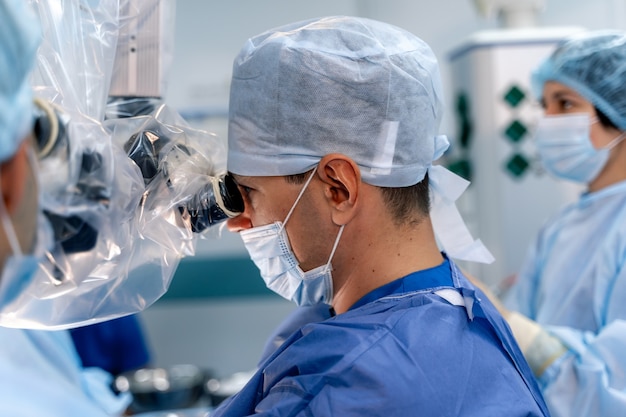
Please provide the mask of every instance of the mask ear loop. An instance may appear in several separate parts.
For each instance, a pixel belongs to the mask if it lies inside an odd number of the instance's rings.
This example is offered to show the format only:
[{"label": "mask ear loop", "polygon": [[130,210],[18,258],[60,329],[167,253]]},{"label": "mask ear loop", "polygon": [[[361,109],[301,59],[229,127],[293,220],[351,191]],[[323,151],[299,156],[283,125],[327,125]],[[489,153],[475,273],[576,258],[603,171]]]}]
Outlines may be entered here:
[{"label": "mask ear loop", "polygon": [[0,198],[0,219],[4,228],[5,234],[13,252],[13,255],[20,257],[23,255],[14,227],[11,221],[3,198]]},{"label": "mask ear loop", "polygon": [[[599,149],[604,150],[610,150],[617,146],[620,142],[626,138],[626,131],[624,131],[616,137],[612,139],[609,143],[601,148]],[[592,125],[600,122],[599,118],[596,116],[590,118],[590,125]]]},{"label": "mask ear loop", "polygon": [[326,271],[330,268],[331,262],[337,248],[344,229],[345,225],[344,223],[343,225],[341,225],[332,249],[328,260],[326,264],[325,271]]},{"label": "mask ear loop", "polygon": [[297,204],[301,198],[309,184],[313,178],[316,172],[317,166],[316,167],[309,176],[300,192],[291,208],[282,224],[281,231],[285,226],[286,224],[294,210]]},{"label": "mask ear loop", "polygon": [[605,146],[602,149],[610,150],[614,148],[616,146],[623,140],[626,138],[626,132],[622,132],[622,133],[613,139]]}]

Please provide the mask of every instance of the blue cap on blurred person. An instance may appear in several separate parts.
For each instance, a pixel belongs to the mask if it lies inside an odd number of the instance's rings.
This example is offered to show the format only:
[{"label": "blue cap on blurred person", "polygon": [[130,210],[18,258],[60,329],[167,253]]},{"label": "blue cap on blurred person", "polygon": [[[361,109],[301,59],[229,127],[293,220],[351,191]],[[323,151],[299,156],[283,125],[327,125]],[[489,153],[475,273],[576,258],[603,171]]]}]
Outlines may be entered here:
[{"label": "blue cap on blurred person", "polygon": [[533,90],[537,97],[541,97],[543,88],[546,81],[555,81],[570,87],[591,103],[604,114],[621,130],[626,130],[626,33],[621,31],[613,31],[603,30],[599,31],[584,32],[576,35],[562,42],[548,58],[533,72],[532,77]]},{"label": "blue cap on blurred person", "polygon": [[0,150],[0,162],[5,161],[14,155],[22,140],[32,127],[33,117],[33,104],[32,89],[28,79],[33,66],[37,49],[41,39],[41,31],[38,21],[30,9],[27,0],[1,0],[0,5]]}]

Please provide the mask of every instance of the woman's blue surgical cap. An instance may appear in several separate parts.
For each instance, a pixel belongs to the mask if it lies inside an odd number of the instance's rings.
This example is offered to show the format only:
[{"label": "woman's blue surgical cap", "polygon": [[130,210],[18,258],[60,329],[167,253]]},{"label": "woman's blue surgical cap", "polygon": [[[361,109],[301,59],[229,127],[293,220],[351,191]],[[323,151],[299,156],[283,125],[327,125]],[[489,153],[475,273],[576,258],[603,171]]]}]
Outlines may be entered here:
[{"label": "woman's blue surgical cap", "polygon": [[33,103],[32,90],[29,80],[29,76],[33,66],[37,49],[40,43],[41,35],[39,23],[30,9],[26,0],[1,0],[0,5],[0,150],[0,162],[7,160],[14,155],[22,140],[32,127],[33,117]]},{"label": "woman's blue surgical cap", "polygon": [[556,49],[535,71],[532,75],[533,90],[537,97],[541,97],[543,88],[546,81],[555,81],[570,87],[591,103],[604,114],[621,130],[626,130],[626,33],[619,31],[593,31],[583,33],[568,39],[559,45]]}]

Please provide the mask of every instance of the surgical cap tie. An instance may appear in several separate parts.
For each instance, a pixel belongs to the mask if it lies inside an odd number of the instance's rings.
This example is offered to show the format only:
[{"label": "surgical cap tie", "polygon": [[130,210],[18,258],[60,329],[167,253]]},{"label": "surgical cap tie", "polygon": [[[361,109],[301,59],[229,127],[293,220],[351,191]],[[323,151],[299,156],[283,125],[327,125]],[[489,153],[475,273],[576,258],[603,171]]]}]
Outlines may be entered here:
[{"label": "surgical cap tie", "polygon": [[434,142],[434,151],[432,160],[435,161],[441,157],[442,157],[445,152],[449,147],[449,141],[446,135],[441,134],[436,136]]},{"label": "surgical cap tie", "polygon": [[431,208],[430,215],[436,237],[444,252],[452,258],[462,260],[489,264],[494,261],[494,257],[479,239],[473,239],[455,204],[456,201],[469,185],[469,181],[458,176],[440,165],[432,165],[428,171],[431,194]]}]

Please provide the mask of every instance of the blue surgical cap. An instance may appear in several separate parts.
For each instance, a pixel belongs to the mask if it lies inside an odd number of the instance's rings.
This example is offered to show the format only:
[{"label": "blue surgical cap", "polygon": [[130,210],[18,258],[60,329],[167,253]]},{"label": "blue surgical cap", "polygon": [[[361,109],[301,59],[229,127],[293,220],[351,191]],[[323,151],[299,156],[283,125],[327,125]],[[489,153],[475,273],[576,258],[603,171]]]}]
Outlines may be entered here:
[{"label": "blue surgical cap", "polygon": [[534,93],[541,98],[543,87],[546,81],[555,81],[563,84],[571,88],[591,103],[604,114],[621,130],[626,130],[626,33],[619,31],[593,31],[579,34],[564,41],[554,51],[532,74],[532,82]]},{"label": "blue surgical cap", "polygon": [[447,138],[437,135],[443,111],[443,95],[437,59],[429,46],[418,37],[400,28],[370,19],[342,16],[332,16],[289,24],[263,33],[248,40],[234,61],[229,108],[229,131],[228,170],[236,174],[255,176],[278,176],[302,173],[314,167],[324,155],[337,152],[349,156],[359,165],[363,180],[372,185],[384,187],[405,187],[421,181],[434,160],[440,157],[448,146]]},{"label": "blue surgical cap", "polygon": [[33,66],[36,52],[41,38],[39,23],[30,10],[26,0],[1,0],[0,6],[0,163],[14,155],[22,140],[32,127],[33,115],[33,106],[32,91],[29,81],[29,76]]}]

